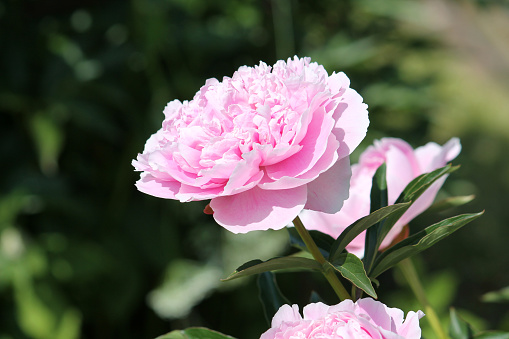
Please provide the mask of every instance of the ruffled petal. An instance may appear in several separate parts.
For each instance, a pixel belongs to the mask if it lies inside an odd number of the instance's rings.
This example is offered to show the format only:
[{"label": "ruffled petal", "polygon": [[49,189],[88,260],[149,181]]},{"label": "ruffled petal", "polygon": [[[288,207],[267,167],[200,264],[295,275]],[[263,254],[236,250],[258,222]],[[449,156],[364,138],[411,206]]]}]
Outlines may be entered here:
[{"label": "ruffled petal", "polygon": [[306,185],[286,190],[263,190],[257,187],[241,193],[230,196],[218,197],[211,199],[210,206],[214,212],[213,216],[217,223],[234,233],[245,233],[256,230],[281,229],[290,223],[304,207],[307,197],[307,188]]}]

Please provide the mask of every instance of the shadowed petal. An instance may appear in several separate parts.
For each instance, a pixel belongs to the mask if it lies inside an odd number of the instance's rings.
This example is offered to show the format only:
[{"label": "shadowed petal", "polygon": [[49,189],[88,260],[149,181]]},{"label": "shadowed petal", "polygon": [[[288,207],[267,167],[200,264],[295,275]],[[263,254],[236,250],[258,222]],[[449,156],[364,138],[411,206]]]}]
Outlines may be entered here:
[{"label": "shadowed petal", "polygon": [[257,187],[245,192],[240,193],[232,196],[218,197],[211,200],[210,205],[214,212],[214,219],[222,226],[234,233],[245,233],[256,230],[277,229],[281,229],[290,223],[298,214],[303,208],[306,202],[307,190],[306,184],[292,189],[282,190],[263,190]]}]

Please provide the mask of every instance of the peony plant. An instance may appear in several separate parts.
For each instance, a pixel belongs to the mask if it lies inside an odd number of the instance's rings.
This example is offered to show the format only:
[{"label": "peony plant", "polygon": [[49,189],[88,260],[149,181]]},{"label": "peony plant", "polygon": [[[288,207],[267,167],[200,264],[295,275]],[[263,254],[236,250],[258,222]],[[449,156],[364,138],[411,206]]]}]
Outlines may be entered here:
[{"label": "peony plant", "polygon": [[[221,226],[234,233],[283,228],[291,223],[294,227],[287,228],[291,245],[301,251],[264,261],[256,259],[243,264],[224,281],[252,275],[258,276],[259,293],[266,317],[273,325],[259,338],[419,338],[421,334],[419,319],[425,314],[437,337],[443,339],[449,338],[426,297],[410,258],[445,238],[483,213],[464,214],[445,219],[416,232],[406,225],[430,206],[447,176],[458,168],[449,163],[460,153],[460,141],[455,137],[442,146],[433,143],[414,149],[402,139],[384,138],[362,152],[359,163],[351,167],[349,157],[364,138],[369,124],[367,107],[362,98],[351,86],[345,73],[328,74],[323,67],[309,59],[296,57],[269,66],[262,62],[256,67],[241,66],[233,75],[222,80],[209,79],[190,101],[172,101],[166,106],[161,128],[147,140],[144,150],[132,164],[141,174],[136,186],[140,191],[153,196],[184,202],[210,200],[205,210]],[[316,301],[316,294],[300,315],[296,304],[290,306],[277,285],[273,271],[298,270],[319,272],[324,276],[339,299],[327,304]],[[405,320],[403,311],[388,307],[379,301],[374,283],[377,276],[398,265],[425,311],[409,312]],[[159,339],[200,338],[232,338],[205,328],[189,328],[172,332]],[[459,319],[452,313],[453,334],[458,327]]]},{"label": "peony plant", "polygon": [[[461,150],[459,139],[453,138],[442,146],[431,142],[414,150],[408,143],[403,140],[394,138],[384,138],[380,140],[375,140],[374,145],[368,147],[360,156],[359,163],[352,166],[352,176],[350,182],[349,196],[340,211],[334,214],[330,214],[307,210],[302,211],[300,217],[308,229],[314,229],[336,238],[351,224],[355,221],[370,214],[370,206],[372,182],[378,168],[382,165],[386,164],[387,197],[389,206],[394,204],[407,185],[418,176],[446,166],[451,161],[457,157]],[[444,175],[430,186],[397,221],[381,243],[380,251],[387,248],[396,238],[410,221],[430,207],[448,175]],[[360,257],[364,256],[365,236],[364,231],[347,245],[346,249]]]}]

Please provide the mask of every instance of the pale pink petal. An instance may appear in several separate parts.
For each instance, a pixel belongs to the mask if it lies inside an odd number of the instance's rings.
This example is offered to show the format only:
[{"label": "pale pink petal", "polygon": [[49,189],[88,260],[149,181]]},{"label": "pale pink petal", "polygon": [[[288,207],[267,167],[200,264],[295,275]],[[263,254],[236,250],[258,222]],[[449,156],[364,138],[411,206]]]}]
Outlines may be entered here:
[{"label": "pale pink petal", "polygon": [[276,179],[272,179],[267,176],[261,181],[259,185],[261,188],[270,190],[277,189],[282,189],[293,188],[314,181],[322,173],[329,169],[337,160],[337,149],[338,143],[333,135],[328,135],[327,147],[322,156],[318,161],[313,168],[303,174],[296,177],[286,176]]},{"label": "pale pink petal", "polygon": [[304,319],[309,320],[314,320],[322,318],[328,313],[330,306],[323,304],[325,303],[318,302],[317,303],[313,303],[306,305],[303,309],[303,313]]},{"label": "pale pink petal", "polygon": [[340,158],[351,154],[365,137],[369,123],[367,107],[362,98],[355,90],[348,88],[342,97],[342,101],[338,105],[333,116],[336,121],[336,124],[333,132],[341,143],[338,154]]},{"label": "pale pink petal", "polygon": [[174,181],[166,181],[160,180],[156,178],[147,172],[141,174],[140,180],[137,181],[135,185],[141,192],[157,197],[169,199],[177,199],[176,196],[181,186],[181,183]]},{"label": "pale pink petal", "polygon": [[332,167],[325,172],[320,174],[318,177],[307,185],[308,191],[307,202],[305,206],[306,209],[332,214],[338,212],[343,205],[343,202],[348,198],[349,190],[349,183],[351,175],[351,171],[349,158],[346,157],[336,162]]},{"label": "pale pink petal", "polygon": [[416,312],[409,311],[405,320],[402,326],[398,329],[398,333],[406,339],[421,339],[421,330],[419,326],[419,321],[425,314],[420,310]]},{"label": "pale pink petal", "polygon": [[245,233],[256,230],[276,229],[281,229],[290,223],[304,207],[306,201],[307,191],[306,185],[286,190],[265,190],[255,187],[250,190],[232,196],[216,197],[211,200],[210,205],[214,212],[214,219],[222,226],[234,233]]},{"label": "pale pink petal", "polygon": [[251,183],[251,186],[254,186],[251,179],[255,177],[259,180],[263,177],[259,166],[262,160],[258,151],[254,150],[250,152],[243,154],[243,159],[239,161],[234,169],[228,182],[224,188],[224,194],[228,195],[232,194],[234,189],[240,188],[244,186],[248,183]]},{"label": "pale pink petal", "polygon": [[277,327],[281,325],[282,323],[287,322],[297,322],[303,319],[299,312],[299,307],[295,304],[291,306],[286,304],[281,306],[274,316],[272,320],[272,325],[273,327]]},{"label": "pale pink petal", "polygon": [[386,174],[388,193],[388,204],[394,204],[397,199],[404,189],[413,179],[419,175],[419,170],[417,161],[414,156],[412,148],[408,144],[398,143],[400,144],[386,142],[384,145],[387,150],[385,154],[386,156]]},{"label": "pale pink petal", "polygon": [[292,177],[296,177],[309,171],[323,155],[328,145],[330,132],[334,124],[334,120],[330,116],[325,114],[323,107],[313,114],[313,119],[309,125],[308,132],[300,144],[303,148],[299,152],[288,158],[276,164],[265,167],[266,173],[271,179],[276,180],[285,176]]}]

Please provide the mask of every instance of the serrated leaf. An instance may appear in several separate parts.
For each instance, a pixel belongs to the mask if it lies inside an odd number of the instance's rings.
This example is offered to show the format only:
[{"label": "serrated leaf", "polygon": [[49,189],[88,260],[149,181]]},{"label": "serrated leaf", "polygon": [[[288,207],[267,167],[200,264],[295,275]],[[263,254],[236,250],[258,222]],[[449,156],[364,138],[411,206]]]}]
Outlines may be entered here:
[{"label": "serrated leaf", "polygon": [[434,244],[480,216],[485,212],[483,212],[472,214],[465,214],[449,218],[430,226],[414,235],[398,243],[381,254],[377,259],[370,273],[370,277],[376,277],[402,260],[418,253],[430,247]]},{"label": "serrated leaf", "polygon": [[235,339],[235,338],[210,329],[198,327],[190,328],[183,330],[176,330],[161,336],[160,336],[155,339]]},{"label": "serrated leaf", "polygon": [[450,308],[450,317],[449,334],[452,339],[468,339],[472,338],[472,331],[468,323],[458,316],[454,308]]},{"label": "serrated leaf", "polygon": [[[309,230],[308,232],[315,243],[324,257],[328,257],[329,255],[330,249],[335,239],[328,235],[323,233],[316,230]],[[302,250],[308,251],[306,246],[299,234],[297,230],[293,227],[286,227],[289,233],[290,241],[290,245]]]},{"label": "serrated leaf", "polygon": [[322,266],[314,260],[306,258],[289,256],[287,257],[283,257],[273,258],[266,261],[254,260],[242,265],[233,273],[221,281],[227,281],[242,277],[253,275],[269,271],[274,271],[287,269],[296,270],[310,270],[323,271]]},{"label": "serrated leaf", "polygon": [[[338,258],[349,243],[365,230],[391,215],[398,212],[401,216],[411,203],[405,203],[403,204],[392,205],[380,209],[356,221],[345,229],[334,242],[331,247],[330,252],[329,261],[333,261]],[[404,212],[400,212],[403,208]]]},{"label": "serrated leaf", "polygon": [[264,312],[265,317],[269,325],[270,325],[272,318],[282,305],[286,304],[290,304],[288,300],[281,292],[277,284],[274,273],[270,272],[264,272],[258,275],[257,283],[259,291],[259,298],[262,304]]},{"label": "serrated leaf", "polygon": [[353,283],[357,287],[372,297],[376,299],[377,295],[365,270],[362,261],[358,257],[353,254],[349,253],[343,253],[335,260],[329,264],[335,269],[346,279]]}]

